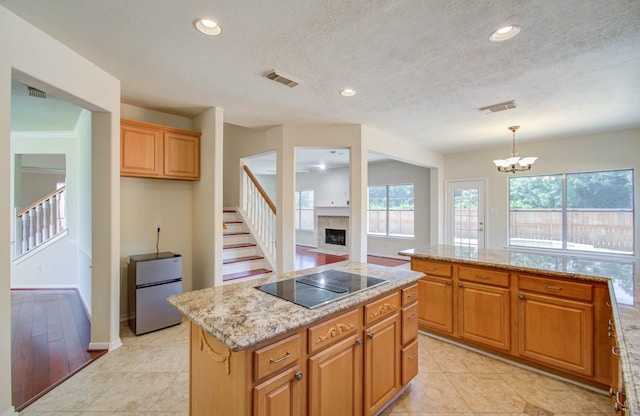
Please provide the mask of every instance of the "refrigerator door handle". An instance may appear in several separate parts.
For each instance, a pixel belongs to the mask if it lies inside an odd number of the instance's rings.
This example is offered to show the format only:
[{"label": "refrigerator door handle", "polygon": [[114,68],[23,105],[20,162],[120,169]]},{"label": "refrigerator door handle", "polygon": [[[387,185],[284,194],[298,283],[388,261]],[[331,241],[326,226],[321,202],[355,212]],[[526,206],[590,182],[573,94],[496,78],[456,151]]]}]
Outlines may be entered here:
[{"label": "refrigerator door handle", "polygon": [[150,283],[136,286],[136,289],[142,289],[161,285],[173,283],[182,281],[182,278],[175,278],[177,279],[167,280],[159,282]]}]

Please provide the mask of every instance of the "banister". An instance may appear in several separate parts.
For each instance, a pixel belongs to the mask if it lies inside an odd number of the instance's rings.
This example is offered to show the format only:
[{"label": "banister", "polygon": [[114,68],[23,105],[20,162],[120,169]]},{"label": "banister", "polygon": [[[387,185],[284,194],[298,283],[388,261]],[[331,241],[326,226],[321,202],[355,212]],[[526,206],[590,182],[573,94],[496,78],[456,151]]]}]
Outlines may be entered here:
[{"label": "banister", "polygon": [[53,196],[65,190],[67,186],[63,186],[46,195],[27,207],[23,209],[16,214],[17,217],[20,217],[25,213],[37,206],[41,204]]},{"label": "banister", "polygon": [[247,174],[250,179],[253,183],[270,208],[275,215],[276,213],[276,207],[265,191],[259,183],[247,165],[243,165],[243,169]]}]

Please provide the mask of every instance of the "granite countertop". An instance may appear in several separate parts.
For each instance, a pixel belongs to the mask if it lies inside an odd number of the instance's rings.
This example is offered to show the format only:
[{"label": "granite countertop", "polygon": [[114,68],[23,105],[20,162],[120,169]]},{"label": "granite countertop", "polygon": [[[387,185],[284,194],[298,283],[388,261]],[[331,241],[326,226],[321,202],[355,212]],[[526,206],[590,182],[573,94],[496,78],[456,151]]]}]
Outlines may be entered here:
[{"label": "granite countertop", "polygon": [[635,256],[628,259],[593,256],[583,257],[575,255],[550,254],[537,252],[506,249],[501,250],[475,249],[445,245],[435,245],[427,247],[406,250],[397,254],[423,259],[449,261],[462,264],[489,266],[514,271],[537,271],[553,276],[583,280],[600,281],[608,283],[612,297],[611,301],[616,327],[616,334],[619,345],[623,376],[627,395],[627,404],[631,415],[640,416],[640,295],[634,288],[640,288],[640,261]]},{"label": "granite countertop", "polygon": [[[299,328],[337,312],[342,311],[420,279],[424,275],[418,272],[368,264],[345,262],[340,262],[314,268],[282,274],[272,274],[254,280],[204,289],[171,296],[167,300],[175,306],[188,318],[233,351],[240,351],[258,343]],[[309,309],[260,291],[254,287],[264,284],[315,273],[323,270],[337,270],[365,276],[386,279],[387,283],[362,291],[314,309]]]}]

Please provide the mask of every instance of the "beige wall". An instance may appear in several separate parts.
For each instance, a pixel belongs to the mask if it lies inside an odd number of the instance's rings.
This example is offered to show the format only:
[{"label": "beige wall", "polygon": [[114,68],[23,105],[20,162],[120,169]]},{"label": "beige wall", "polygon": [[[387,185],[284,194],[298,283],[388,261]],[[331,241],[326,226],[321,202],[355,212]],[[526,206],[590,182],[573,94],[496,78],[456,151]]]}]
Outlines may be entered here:
[{"label": "beige wall", "polygon": [[[10,194],[10,112],[11,76],[93,112],[92,144],[92,242],[88,249],[92,257],[92,325],[91,342],[93,346],[114,347],[120,344],[118,314],[118,261],[119,229],[113,225],[119,222],[119,185],[117,167],[119,156],[119,135],[118,128],[120,93],[119,81],[57,41],[0,6],[0,66],[0,125],[0,194],[5,196],[0,205],[0,235],[11,236],[10,217],[11,209],[9,200],[6,196]],[[0,336],[0,414],[10,414],[13,409],[11,405],[11,364],[10,293],[9,289],[11,248],[9,239],[5,238],[0,245]]]},{"label": "beige wall", "polygon": [[[120,303],[119,307],[121,319],[128,317],[127,304],[127,265],[129,256],[156,252],[156,224],[161,223],[159,250],[181,254],[183,258],[183,290],[187,291],[192,289],[192,212],[193,182],[187,181],[122,177],[120,181],[121,195],[120,193],[121,212],[120,231],[121,235],[120,254]],[[122,118],[154,123],[183,129],[192,130],[190,119],[124,104],[120,106]]]},{"label": "beige wall", "polygon": [[[579,137],[551,139],[533,143],[517,143],[518,153],[524,156],[537,156],[538,159],[530,172],[517,174],[524,175],[555,174],[559,173],[634,168],[635,172],[635,204],[636,210],[635,227],[636,243],[635,252],[639,253],[638,246],[640,239],[640,222],[638,215],[640,204],[640,133],[640,129],[631,129],[583,136]],[[507,245],[508,207],[508,178],[512,175],[498,172],[491,160],[505,157],[510,151],[509,142],[504,147],[445,155],[444,180],[458,179],[483,178],[487,180],[486,208],[487,216],[486,228],[487,232],[487,248],[500,248]]]}]

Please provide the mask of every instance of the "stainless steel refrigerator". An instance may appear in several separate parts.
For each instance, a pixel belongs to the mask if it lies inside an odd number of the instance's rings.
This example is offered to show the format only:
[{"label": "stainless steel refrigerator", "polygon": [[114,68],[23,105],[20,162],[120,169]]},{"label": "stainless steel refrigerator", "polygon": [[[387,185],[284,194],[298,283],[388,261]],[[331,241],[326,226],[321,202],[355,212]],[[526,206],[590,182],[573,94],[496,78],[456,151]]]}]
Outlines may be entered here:
[{"label": "stainless steel refrigerator", "polygon": [[130,256],[128,267],[128,301],[129,325],[135,334],[139,335],[181,323],[182,314],[172,305],[166,301],[167,297],[182,292],[182,255],[166,252],[156,253]]}]

